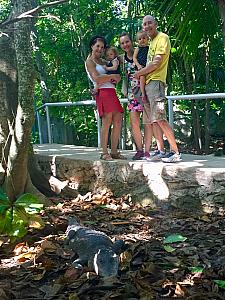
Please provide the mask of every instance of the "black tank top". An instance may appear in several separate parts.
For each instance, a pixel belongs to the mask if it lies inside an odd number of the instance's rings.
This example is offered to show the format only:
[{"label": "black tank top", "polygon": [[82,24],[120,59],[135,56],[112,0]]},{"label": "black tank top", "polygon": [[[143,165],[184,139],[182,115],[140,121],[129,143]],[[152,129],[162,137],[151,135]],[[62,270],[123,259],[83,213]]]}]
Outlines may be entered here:
[{"label": "black tank top", "polygon": [[138,47],[139,49],[137,57],[138,63],[143,66],[146,66],[147,60],[147,56],[149,48],[149,46],[145,46],[143,47]]},{"label": "black tank top", "polygon": [[[120,74],[120,64],[119,64],[116,70],[109,70],[108,69],[107,74]],[[108,67],[112,67],[113,65],[112,61],[109,61],[107,64]]]},{"label": "black tank top", "polygon": [[125,51],[124,58],[125,60],[130,63],[133,63],[133,58],[131,59],[129,59],[126,52]]}]

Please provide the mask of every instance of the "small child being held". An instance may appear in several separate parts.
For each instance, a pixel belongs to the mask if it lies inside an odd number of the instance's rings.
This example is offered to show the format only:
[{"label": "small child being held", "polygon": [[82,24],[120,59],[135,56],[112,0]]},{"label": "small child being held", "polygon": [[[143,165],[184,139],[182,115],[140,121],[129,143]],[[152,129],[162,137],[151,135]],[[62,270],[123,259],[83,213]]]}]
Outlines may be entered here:
[{"label": "small child being held", "polygon": [[[133,60],[138,70],[146,66],[147,60],[147,56],[149,48],[149,38],[147,32],[143,31],[139,31],[136,36],[137,41],[138,43],[138,47],[134,49]],[[144,103],[145,101],[146,103],[147,99],[145,91],[145,76],[140,76],[140,87],[142,95],[142,99]]]},{"label": "small child being held", "polygon": [[107,72],[107,74],[120,74],[120,69],[118,57],[118,53],[117,48],[113,47],[108,47],[106,50],[106,57],[107,63],[104,67]]},{"label": "small child being held", "polygon": [[[106,65],[103,65],[104,69],[106,70],[106,74],[120,74],[120,68],[118,56],[118,52],[116,47],[111,47],[111,46],[106,49]],[[94,88],[96,89],[91,90],[91,92],[94,97],[98,94],[98,90],[99,86],[98,85]],[[112,81],[112,83],[116,83],[114,82]]]}]

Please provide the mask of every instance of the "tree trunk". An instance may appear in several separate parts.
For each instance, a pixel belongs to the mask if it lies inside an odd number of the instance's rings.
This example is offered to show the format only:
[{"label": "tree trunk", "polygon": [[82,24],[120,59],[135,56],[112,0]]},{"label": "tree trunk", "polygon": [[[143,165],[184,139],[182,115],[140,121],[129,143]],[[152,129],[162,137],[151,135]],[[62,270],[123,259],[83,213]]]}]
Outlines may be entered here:
[{"label": "tree trunk", "polygon": [[7,162],[11,140],[11,137],[13,132],[16,108],[18,99],[17,98],[17,74],[16,65],[15,52],[12,45],[13,43],[13,39],[12,35],[7,32],[8,35],[2,35],[0,38],[0,123],[0,185],[4,181]]},{"label": "tree trunk", "polygon": [[[1,161],[0,170],[0,184],[5,186],[6,192],[9,198],[13,201],[19,196],[24,193],[32,190],[34,194],[38,194],[40,201],[45,204],[50,204],[46,198],[32,186],[27,167],[28,156],[32,126],[34,121],[34,105],[33,101],[34,89],[34,73],[32,51],[30,40],[30,35],[32,23],[29,19],[14,24],[14,30],[9,30],[10,33],[14,32],[14,35],[2,35],[0,39],[0,157]],[[32,8],[30,1],[24,0],[14,2],[14,10],[12,17]]]},{"label": "tree trunk", "polygon": [[[5,30],[6,34],[0,35],[0,186],[4,185],[7,194],[10,200],[15,201],[22,193],[31,192],[39,197],[39,201],[47,205],[52,204],[42,193],[49,195],[56,195],[62,192],[76,196],[78,192],[67,187],[68,182],[62,182],[52,176],[46,178],[36,164],[33,154],[33,150],[30,146],[31,131],[34,120],[34,75],[33,54],[31,42],[31,31],[33,27],[32,18],[28,17],[13,23],[13,27],[8,26]],[[31,0],[13,0],[13,10],[9,17],[12,19],[19,15],[32,9],[37,1]],[[28,172],[28,158],[31,155],[32,164]]]},{"label": "tree trunk", "polygon": [[[14,23],[14,41],[17,65],[18,85],[18,103],[16,113],[14,119],[14,127],[9,152],[7,168],[6,191],[9,198],[13,201],[18,197],[25,192],[28,174],[27,169],[28,152],[32,126],[34,121],[34,107],[33,103],[34,87],[34,73],[32,51],[30,37],[32,24],[30,18]],[[14,3],[14,13],[16,16],[32,8],[31,1],[29,0],[16,0]]]}]

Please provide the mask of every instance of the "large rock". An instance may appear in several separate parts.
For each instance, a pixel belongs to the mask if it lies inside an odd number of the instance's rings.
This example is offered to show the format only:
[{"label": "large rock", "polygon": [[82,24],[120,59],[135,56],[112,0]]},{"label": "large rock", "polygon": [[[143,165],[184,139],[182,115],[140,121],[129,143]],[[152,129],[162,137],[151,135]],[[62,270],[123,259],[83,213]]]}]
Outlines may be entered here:
[{"label": "large rock", "polygon": [[[138,201],[144,205],[158,206],[159,205],[165,207],[172,205],[178,208],[195,210],[201,208],[205,204],[209,205],[217,203],[223,207],[225,204],[225,161],[224,157],[205,156],[183,155],[183,162],[172,164],[157,163],[151,162],[135,162],[131,160],[115,161],[106,162],[98,159],[99,155],[97,151],[87,155],[85,148],[77,154],[73,152],[69,157],[68,153],[63,154],[63,149],[59,156],[59,149],[56,153],[48,151],[37,156],[40,165],[43,171],[47,174],[52,174],[62,180],[68,180],[73,187],[83,193],[89,191],[97,192],[103,189],[107,189],[112,191],[116,197],[129,193],[134,201]],[[130,158],[131,152],[123,152]]]}]

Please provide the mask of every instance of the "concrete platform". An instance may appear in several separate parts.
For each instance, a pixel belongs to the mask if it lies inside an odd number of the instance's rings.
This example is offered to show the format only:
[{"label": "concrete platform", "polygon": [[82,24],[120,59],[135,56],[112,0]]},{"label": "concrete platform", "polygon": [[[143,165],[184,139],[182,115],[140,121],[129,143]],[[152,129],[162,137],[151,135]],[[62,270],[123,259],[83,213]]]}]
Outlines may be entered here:
[{"label": "concrete platform", "polygon": [[107,162],[99,159],[100,153],[99,149],[80,146],[56,144],[43,144],[41,145],[35,145],[34,149],[41,167],[46,174],[52,174],[60,179],[64,180],[68,179],[73,187],[82,192],[93,191],[98,191],[106,188],[112,191],[118,197],[124,194],[130,194],[132,199],[141,203],[154,206],[158,205],[163,206],[171,205],[181,208],[193,209],[200,208],[205,204],[210,205],[218,204],[225,207],[225,156],[219,157],[212,155],[203,156],[186,154],[182,154],[182,162],[171,164],[160,162],[131,161],[135,151],[121,151],[127,158],[127,160],[116,160]]}]

